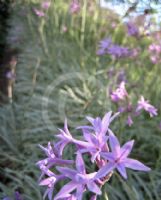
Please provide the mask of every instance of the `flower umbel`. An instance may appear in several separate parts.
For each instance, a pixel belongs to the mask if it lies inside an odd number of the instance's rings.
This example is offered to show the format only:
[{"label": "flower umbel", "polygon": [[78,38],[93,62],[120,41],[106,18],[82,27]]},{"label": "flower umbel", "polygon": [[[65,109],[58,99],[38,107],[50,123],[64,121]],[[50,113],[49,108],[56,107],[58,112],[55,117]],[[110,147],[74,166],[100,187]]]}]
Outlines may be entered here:
[{"label": "flower umbel", "polygon": [[[84,192],[88,192],[92,193],[90,200],[96,200],[99,195],[101,195],[101,189],[104,184],[106,184],[113,174],[113,172],[115,169],[127,180],[127,175],[126,168],[143,171],[148,171],[151,169],[137,160],[128,157],[131,151],[133,146],[134,140],[127,142],[121,147],[119,142],[117,138],[110,128],[111,122],[117,117],[119,113],[112,115],[111,111],[107,113],[102,119],[99,117],[93,118],[88,116],[87,118],[91,125],[79,126],[76,130],[82,131],[83,139],[76,139],[70,132],[67,125],[67,120],[65,120],[64,127],[63,129],[59,129],[59,134],[56,135],[57,141],[54,143],[49,142],[47,147],[39,146],[45,153],[47,157],[44,159],[37,162],[37,164],[40,169],[42,173],[40,177],[39,184],[42,186],[46,186],[47,188],[44,194],[44,200],[47,195],[49,200],[82,200],[83,198]],[[69,160],[63,158],[69,154],[64,152],[66,152],[71,144],[75,147],[76,158],[73,160]],[[60,181],[65,181],[65,183],[56,194],[55,186],[59,184]],[[129,125],[133,122],[129,114]],[[86,164],[91,165],[89,168]],[[75,168],[73,165],[74,162]]]}]

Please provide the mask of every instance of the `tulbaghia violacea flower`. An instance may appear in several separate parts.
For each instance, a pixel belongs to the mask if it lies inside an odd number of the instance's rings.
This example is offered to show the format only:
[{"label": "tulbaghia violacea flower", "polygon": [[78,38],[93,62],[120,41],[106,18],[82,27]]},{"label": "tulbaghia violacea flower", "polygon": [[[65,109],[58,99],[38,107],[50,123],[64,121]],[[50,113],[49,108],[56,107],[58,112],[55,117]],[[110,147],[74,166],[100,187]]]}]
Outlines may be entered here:
[{"label": "tulbaghia violacea flower", "polygon": [[102,40],[99,43],[99,48],[97,52],[97,55],[103,55],[108,54],[116,58],[127,57],[127,56],[131,56],[132,52],[133,51],[129,50],[129,48],[121,46],[117,44],[113,44],[111,38],[106,38]]},{"label": "tulbaghia violacea flower", "polygon": [[96,172],[88,174],[86,174],[85,165],[82,156],[80,152],[77,152],[76,161],[76,170],[74,169],[69,168],[65,167],[57,167],[57,170],[63,175],[70,179],[71,181],[62,187],[61,189],[55,197],[54,200],[65,198],[71,195],[71,191],[72,193],[75,189],[76,190],[76,194],[75,195],[77,200],[82,200],[83,196],[83,194],[86,190],[88,187],[88,190],[99,195],[101,194],[101,191],[97,184],[96,185],[94,177],[96,174]]},{"label": "tulbaghia violacea flower", "polygon": [[127,179],[126,167],[134,170],[146,171],[150,171],[150,168],[146,166],[140,162],[134,159],[128,158],[128,156],[130,153],[132,149],[134,142],[134,140],[132,140],[126,143],[121,147],[120,148],[120,144],[117,138],[113,133],[113,132],[109,130],[109,140],[111,152],[102,152],[102,157],[108,161],[107,164],[100,169],[99,170],[96,175],[95,178],[99,178],[99,179],[104,177],[112,171],[116,169],[117,169],[120,174],[126,179]]},{"label": "tulbaghia violacea flower", "polygon": [[128,22],[127,25],[128,30],[128,34],[129,36],[133,36],[137,37],[139,35],[139,31],[137,27],[134,23],[130,22]]},{"label": "tulbaghia violacea flower", "polygon": [[122,81],[117,89],[110,94],[111,100],[114,102],[119,102],[117,101],[124,100],[127,96],[128,98],[128,94],[125,87],[125,83],[126,82]]},{"label": "tulbaghia violacea flower", "polygon": [[84,153],[86,152],[90,152],[91,156],[91,160],[93,163],[96,159],[100,160],[100,152],[105,151],[105,150],[108,151],[108,148],[107,143],[108,137],[106,134],[106,133],[109,128],[110,123],[117,117],[119,113],[116,113],[116,114],[112,116],[112,112],[107,112],[101,121],[101,118],[99,117],[95,118],[95,119],[91,117],[87,117],[88,121],[93,125],[91,126],[81,126],[76,129],[82,129],[84,138],[88,143],[89,144],[88,146],[84,145],[82,145],[82,147],[80,151]]},{"label": "tulbaghia violacea flower", "polygon": [[44,194],[43,198],[45,199],[47,195],[48,197],[49,198],[47,199],[52,200],[53,193],[55,185],[57,180],[56,176],[50,176],[50,177],[43,180],[38,184],[41,186],[47,186],[47,188]]},{"label": "tulbaghia violacea flower", "polygon": [[60,154],[62,155],[63,151],[65,147],[68,143],[72,143],[73,142],[73,138],[70,132],[69,131],[67,123],[67,121],[65,118],[64,129],[59,129],[59,134],[56,135],[56,136],[59,140],[59,142],[57,144],[59,147]]},{"label": "tulbaghia violacea flower", "polygon": [[149,46],[149,51],[155,53],[159,53],[157,54],[161,53],[161,45],[157,44],[152,44],[150,45]]},{"label": "tulbaghia violacea flower", "polygon": [[34,10],[35,14],[39,17],[44,17],[45,15],[44,11],[36,9],[35,7]]},{"label": "tulbaghia violacea flower", "polygon": [[79,12],[80,10],[80,5],[78,1],[79,0],[72,0],[70,6],[69,10],[71,14],[75,14]]},{"label": "tulbaghia violacea flower", "polygon": [[137,109],[136,107],[136,112],[138,112],[143,109],[143,110],[147,111],[150,115],[150,117],[156,116],[157,114],[157,110],[153,105],[149,104],[149,101],[145,100],[143,96],[141,96],[140,100],[138,102]]},{"label": "tulbaghia violacea flower", "polygon": [[107,54],[110,47],[112,43],[112,42],[111,38],[106,38],[102,40],[99,42],[99,48],[97,52],[97,55],[102,55]]},{"label": "tulbaghia violacea flower", "polygon": [[110,54],[116,58],[127,57],[131,55],[131,51],[126,47],[123,47],[119,45],[115,44],[111,45],[111,46],[108,50],[108,54]]},{"label": "tulbaghia violacea flower", "polygon": [[51,5],[51,1],[46,1],[42,2],[41,6],[42,8],[47,10],[50,6]]},{"label": "tulbaghia violacea flower", "polygon": [[[83,135],[83,140],[79,140],[74,138],[68,130],[67,122],[65,119],[64,129],[59,129],[59,134],[55,137],[59,140],[54,143],[49,142],[47,147],[39,146],[45,153],[47,157],[44,159],[37,162],[37,164],[40,169],[42,173],[40,177],[39,184],[42,186],[46,186],[47,188],[44,194],[44,200],[47,195],[49,200],[82,200],[85,191],[89,191],[93,193],[90,200],[96,200],[98,195],[101,195],[101,187],[111,178],[114,168],[118,170],[124,178],[127,178],[125,167],[130,168],[136,170],[149,171],[150,169],[138,161],[133,159],[128,158],[128,156],[131,151],[133,145],[133,141],[129,141],[121,148],[117,138],[109,128],[110,124],[118,114],[118,113],[112,116],[112,112],[107,112],[102,120],[100,117],[95,118],[87,117],[92,126],[81,126],[76,129],[82,129]],[[64,160],[64,147],[71,144],[76,146],[76,157],[75,162],[72,160]],[[84,155],[88,155],[89,159],[97,166],[98,170],[86,172],[86,167],[83,158]],[[61,187],[60,191],[56,195],[55,186],[61,181],[66,181],[65,185]],[[73,168],[73,163],[75,163],[76,168]],[[54,192],[54,198],[52,197]]]},{"label": "tulbaghia violacea flower", "polygon": [[44,175],[46,175],[50,177],[56,175],[49,169],[55,165],[69,165],[73,163],[73,161],[69,160],[65,160],[60,157],[62,156],[58,153],[58,149],[56,149],[53,145],[53,148],[50,142],[48,142],[48,147],[46,148],[40,145],[39,145],[40,147],[45,153],[47,157],[46,159],[41,160],[36,163],[37,165],[40,169],[42,173],[39,180],[40,181]]}]

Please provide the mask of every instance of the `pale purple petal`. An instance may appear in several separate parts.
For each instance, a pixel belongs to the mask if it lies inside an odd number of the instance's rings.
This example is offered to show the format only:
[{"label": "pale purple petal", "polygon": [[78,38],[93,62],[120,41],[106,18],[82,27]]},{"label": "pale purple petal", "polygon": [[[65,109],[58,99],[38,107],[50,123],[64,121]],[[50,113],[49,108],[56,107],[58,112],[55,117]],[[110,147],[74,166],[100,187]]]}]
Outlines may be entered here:
[{"label": "pale purple petal", "polygon": [[102,192],[101,191],[97,184],[93,181],[89,181],[87,184],[87,188],[90,189],[88,190],[99,195],[101,195]]},{"label": "pale purple petal", "polygon": [[72,181],[63,186],[59,192],[57,194],[54,199],[55,200],[63,198],[68,197],[70,193],[71,192],[75,189],[76,189],[78,185],[74,182]]},{"label": "pale purple petal", "polygon": [[85,186],[81,185],[77,187],[76,196],[77,200],[82,200],[83,196],[83,193],[85,189]]},{"label": "pale purple petal", "polygon": [[56,168],[60,173],[69,178],[74,179],[75,176],[77,172],[76,170],[65,167],[56,167]]},{"label": "pale purple petal", "polygon": [[115,167],[116,166],[112,163],[109,163],[107,164],[101,168],[99,170],[96,174],[94,178],[95,179],[99,179],[104,177],[112,171]]},{"label": "pale purple petal", "polygon": [[100,117],[98,117],[94,120],[93,127],[94,125],[94,130],[99,134],[101,131],[102,126],[102,122]]},{"label": "pale purple petal", "polygon": [[120,112],[118,112],[114,114],[110,119],[110,123],[118,116],[120,115]]},{"label": "pale purple petal", "polygon": [[95,119],[89,116],[87,116],[86,119],[93,125],[94,125],[94,121]]},{"label": "pale purple petal", "polygon": [[52,197],[54,188],[53,187],[51,188],[47,188],[43,196],[43,199],[45,199],[48,194],[48,196],[49,200],[52,200]]},{"label": "pale purple petal", "polygon": [[48,199],[51,200],[52,200],[54,187],[53,187],[49,189],[48,192]]},{"label": "pale purple petal", "polygon": [[151,169],[140,162],[134,159],[127,158],[124,162],[125,167],[130,168],[134,170],[146,171],[150,171]]},{"label": "pale purple petal", "polygon": [[47,178],[43,180],[38,184],[42,186],[45,185],[46,185],[50,187],[53,186],[56,181],[56,179],[53,175],[52,177]]},{"label": "pale purple petal", "polygon": [[117,169],[124,178],[127,179],[127,175],[126,170],[124,164],[118,164],[117,167]]},{"label": "pale purple petal", "polygon": [[108,130],[109,134],[109,139],[110,145],[112,152],[116,155],[114,156],[119,156],[120,154],[120,144],[117,138],[111,130]]},{"label": "pale purple petal", "polygon": [[73,139],[73,143],[74,143],[81,146],[82,147],[88,148],[92,147],[90,143],[88,142],[81,141],[76,139]]},{"label": "pale purple petal", "polygon": [[100,155],[107,160],[111,162],[114,162],[115,161],[115,157],[114,157],[113,153],[109,152],[107,153],[101,152]]},{"label": "pale purple petal", "polygon": [[69,131],[67,121],[67,119],[65,119],[64,125],[64,129],[65,133],[71,137],[72,137],[70,132]]},{"label": "pale purple petal", "polygon": [[102,120],[102,132],[101,130],[102,134],[105,134],[107,131],[110,123],[110,119],[112,114],[112,111],[111,111],[107,113],[106,113]]},{"label": "pale purple petal", "polygon": [[132,149],[134,142],[134,140],[133,140],[126,142],[121,148],[121,159],[123,159],[127,157],[130,153]]},{"label": "pale purple petal", "polygon": [[77,152],[76,161],[76,167],[77,171],[83,174],[85,173],[85,166],[82,156],[83,155],[79,152]]}]

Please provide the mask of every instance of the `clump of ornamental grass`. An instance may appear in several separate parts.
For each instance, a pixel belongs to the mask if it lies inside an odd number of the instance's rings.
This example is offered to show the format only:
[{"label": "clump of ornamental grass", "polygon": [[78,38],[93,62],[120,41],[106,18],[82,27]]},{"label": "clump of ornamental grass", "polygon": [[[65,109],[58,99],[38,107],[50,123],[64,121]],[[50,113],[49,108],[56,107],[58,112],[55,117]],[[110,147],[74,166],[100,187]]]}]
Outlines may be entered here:
[{"label": "clump of ornamental grass", "polygon": [[[47,157],[44,159],[37,162],[37,164],[41,171],[40,181],[39,184],[47,187],[44,197],[44,199],[47,195],[49,200],[53,200],[53,192],[54,194],[54,200],[64,199],[65,200],[79,200],[83,199],[84,192],[88,191],[90,194],[90,198],[91,200],[95,199],[102,194],[101,188],[110,180],[116,169],[124,179],[127,179],[126,167],[135,170],[146,171],[144,172],[150,171],[150,168],[146,166],[139,161],[128,157],[133,147],[134,140],[128,141],[121,147],[119,141],[117,137],[109,127],[111,122],[117,117],[119,113],[117,113],[112,116],[112,112],[107,112],[102,120],[99,116],[98,118],[86,117],[91,124],[91,126],[86,125],[84,126],[77,127],[77,130],[82,130],[82,139],[77,139],[73,137],[68,128],[67,124],[67,120],[65,120],[64,129],[59,129],[59,133],[56,135],[57,141],[56,143],[48,142],[48,147],[39,146],[45,153]],[[71,160],[67,160],[64,156],[64,149],[72,144],[74,144],[75,148],[75,152],[73,152],[75,159]],[[94,165],[95,171],[87,171],[87,167],[84,161],[84,155],[88,155],[91,165]],[[61,188],[58,193],[55,193],[55,186],[64,179],[65,183]]]}]

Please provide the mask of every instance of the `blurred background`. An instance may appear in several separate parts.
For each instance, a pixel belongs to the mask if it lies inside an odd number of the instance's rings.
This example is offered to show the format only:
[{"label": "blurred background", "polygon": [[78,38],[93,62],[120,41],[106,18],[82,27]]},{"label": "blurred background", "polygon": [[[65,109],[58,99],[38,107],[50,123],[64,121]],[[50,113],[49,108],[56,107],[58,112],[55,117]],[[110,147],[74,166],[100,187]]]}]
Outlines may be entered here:
[{"label": "blurred background", "polygon": [[[15,192],[19,192],[23,200],[41,200],[45,189],[37,184],[40,172],[35,163],[45,157],[37,144],[47,145],[48,141],[54,141],[54,136],[57,132],[57,127],[61,128],[66,117],[70,128],[72,135],[77,135],[76,126],[87,124],[85,116],[102,117],[107,111],[121,112],[120,116],[111,126],[122,143],[131,139],[135,139],[135,144],[131,156],[141,161],[152,169],[150,173],[128,171],[128,180],[124,181],[117,173],[103,188],[103,194],[99,199],[106,200],[108,195],[109,200],[161,200],[161,121],[160,117],[161,103],[161,23],[160,19],[161,9],[161,1],[127,1],[65,0],[53,0],[49,1],[37,0],[0,0],[0,131],[0,199],[7,197],[14,199]],[[136,113],[136,108],[141,96],[157,109],[157,114],[150,116],[146,110]],[[128,96],[125,100],[115,101],[111,96],[124,81]]]}]

